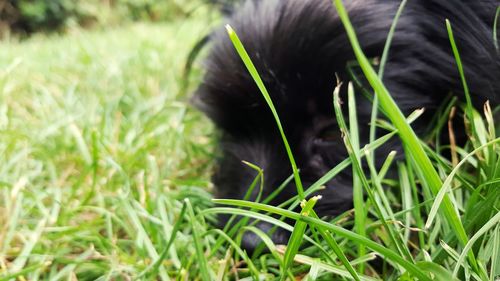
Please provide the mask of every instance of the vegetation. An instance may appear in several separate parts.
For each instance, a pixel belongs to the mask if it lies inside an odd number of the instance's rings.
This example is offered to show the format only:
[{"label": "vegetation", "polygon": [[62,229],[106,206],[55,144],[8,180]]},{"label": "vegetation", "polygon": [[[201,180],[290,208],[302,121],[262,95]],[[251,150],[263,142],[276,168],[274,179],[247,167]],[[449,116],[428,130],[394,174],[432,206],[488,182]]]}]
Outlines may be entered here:
[{"label": "vegetation", "polygon": [[83,27],[98,26],[107,26],[121,24],[132,21],[165,21],[182,18],[203,4],[201,1],[191,1],[185,4],[175,0],[170,1],[158,0],[19,0],[17,1],[6,1],[0,4],[0,36],[5,36],[10,33],[26,35],[42,31],[46,32],[63,31],[75,26]]},{"label": "vegetation", "polygon": [[[177,21],[166,24],[136,24],[113,30],[88,32],[79,30],[64,36],[36,37],[20,42],[1,41],[0,64],[0,218],[0,280],[9,280],[15,276],[24,276],[26,280],[67,278],[71,276],[91,280],[99,276],[113,279],[126,276],[136,276],[160,256],[185,199],[189,197],[198,210],[211,205],[208,176],[212,156],[211,124],[188,106],[186,94],[181,94],[182,71],[187,53],[198,38],[209,31],[205,11],[188,22]],[[161,277],[180,275],[182,266],[188,269],[192,251],[190,226],[183,224],[182,233],[177,234],[175,244],[161,269]]]},{"label": "vegetation", "polygon": [[[344,122],[337,96],[332,94],[332,117],[335,112],[351,155],[311,186],[304,186],[297,197],[279,206],[240,200],[211,200],[209,175],[215,154],[213,142],[215,138],[211,123],[188,105],[188,94],[195,83],[184,89],[183,66],[190,49],[208,30],[208,11],[200,9],[190,19],[152,24],[138,23],[104,31],[85,31],[78,28],[66,35],[39,36],[20,42],[12,40],[0,42],[0,232],[0,280],[131,280],[273,280],[277,279],[304,280],[496,280],[500,274],[500,139],[496,135],[493,110],[486,106],[483,111],[477,111],[452,99],[434,119],[435,130],[422,140],[417,139],[406,124],[419,117],[419,111],[406,117],[399,114],[376,74],[357,47],[355,33],[349,34],[359,61],[391,122],[377,120],[372,124],[387,134],[358,149],[358,141],[354,87],[349,86],[348,122]],[[367,197],[358,192],[356,209],[331,220],[321,220],[314,213],[316,198],[304,199],[343,169],[353,169],[356,185]],[[250,224],[234,226],[221,230],[214,227],[215,216],[222,213],[247,216],[271,222],[293,232],[288,246],[274,245],[266,235]],[[447,127],[451,112],[465,115],[471,140],[463,147],[441,145],[437,132]],[[399,136],[405,141],[408,158],[405,162],[394,162],[394,153],[387,155],[384,166],[378,170],[374,167],[373,150],[386,141]],[[260,256],[250,257],[238,246],[244,231],[252,231],[261,237],[267,249]],[[257,83],[259,79],[234,32],[229,33]],[[276,220],[276,215],[293,219],[295,226]],[[388,178],[387,169],[397,169],[398,178]],[[199,69],[194,69],[192,80],[200,79]],[[298,171],[287,180],[300,180]],[[369,172],[360,168],[361,162],[368,164]],[[258,171],[257,179],[266,173],[249,164]],[[342,20],[349,27],[347,16],[343,14]],[[295,207],[301,205],[302,211],[297,214]],[[250,188],[258,188],[258,179]],[[273,101],[266,97],[271,109]],[[266,85],[260,85],[264,95]]]}]

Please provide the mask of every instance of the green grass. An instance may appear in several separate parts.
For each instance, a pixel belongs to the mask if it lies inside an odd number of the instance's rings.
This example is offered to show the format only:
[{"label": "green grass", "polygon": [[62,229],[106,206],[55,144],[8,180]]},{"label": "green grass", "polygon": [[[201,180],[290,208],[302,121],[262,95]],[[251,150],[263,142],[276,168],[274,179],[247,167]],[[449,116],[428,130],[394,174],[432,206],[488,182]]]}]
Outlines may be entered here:
[{"label": "green grass", "polygon": [[[195,212],[211,205],[209,174],[213,155],[212,126],[201,114],[187,106],[187,96],[181,93],[183,67],[187,53],[196,40],[208,31],[206,12],[189,20],[156,25],[138,24],[105,31],[89,31],[75,30],[64,36],[37,37],[21,42],[0,42],[0,182],[0,280],[8,280],[17,275],[29,280],[44,279],[51,280],[72,278],[85,279],[116,279],[137,276],[161,258],[155,269],[142,275],[166,280],[176,277],[196,275],[198,265],[193,256],[197,249],[192,243],[191,228],[199,229],[200,237],[206,228],[206,221],[193,221],[185,215],[168,254],[162,255],[178,219],[185,199],[189,199]],[[204,237],[200,244],[211,240]]]},{"label": "green grass", "polygon": [[[379,109],[374,113],[372,130],[386,130],[386,135],[360,148],[357,126],[356,98],[360,97],[348,81],[338,87],[348,87],[347,116],[342,115],[337,92],[332,94],[332,118],[336,114],[350,156],[311,186],[303,186],[274,105],[235,32],[230,30],[230,36],[273,112],[294,172],[286,182],[296,181],[299,195],[278,206],[267,205],[269,198],[259,198],[258,203],[239,200],[211,200],[210,174],[216,137],[210,122],[187,104],[188,94],[200,77],[200,69],[195,69],[187,92],[184,88],[183,66],[191,46],[209,30],[206,11],[200,10],[187,20],[160,24],[138,24],[102,31],[84,31],[77,29],[64,36],[39,36],[23,42],[0,42],[0,215],[0,280],[214,280],[434,280],[496,280],[500,273],[500,140],[496,135],[493,110],[487,106],[480,112],[453,101],[458,113],[468,117],[468,133],[473,139],[463,147],[440,145],[435,132],[446,126],[452,106],[445,105],[435,121],[436,128],[429,138],[433,145],[416,137],[409,126],[422,112],[403,117],[379,78],[357,44],[340,1],[336,2],[362,68],[376,92]],[[318,197],[308,197],[343,169],[353,169],[357,192],[355,209],[331,220],[320,220],[313,209]],[[260,230],[242,220],[239,226],[221,230],[214,227],[215,215],[221,213],[244,216],[273,223],[291,231],[292,235],[287,247],[276,245]],[[374,149],[396,136],[403,140],[408,157],[406,161],[394,161],[394,152],[387,155],[383,166],[378,170],[374,165]],[[244,231],[250,231],[261,237],[268,252],[251,258],[239,247]],[[258,174],[249,189],[259,188],[266,171],[246,162]],[[397,169],[398,178],[387,178],[387,169]],[[275,217],[290,218],[294,225],[280,221]],[[391,123],[375,118],[385,113]],[[368,172],[360,168],[363,162],[368,164]],[[458,60],[460,46],[454,46]],[[447,159],[451,150],[455,160]]]}]

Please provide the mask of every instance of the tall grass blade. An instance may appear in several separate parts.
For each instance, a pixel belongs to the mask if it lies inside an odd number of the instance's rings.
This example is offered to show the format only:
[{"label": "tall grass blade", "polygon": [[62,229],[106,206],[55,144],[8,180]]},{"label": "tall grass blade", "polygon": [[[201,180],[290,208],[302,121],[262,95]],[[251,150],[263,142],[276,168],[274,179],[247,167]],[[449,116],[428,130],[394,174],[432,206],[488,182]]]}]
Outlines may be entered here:
[{"label": "tall grass blade", "polygon": [[191,223],[193,240],[197,258],[197,262],[196,263],[199,268],[200,272],[200,276],[203,281],[209,281],[213,279],[208,268],[207,261],[203,251],[202,239],[199,232],[197,224],[197,219],[194,213],[193,207],[188,199],[185,199],[185,203],[187,207],[187,210]]},{"label": "tall grass blade", "polygon": [[468,85],[466,81],[462,63],[460,55],[454,37],[452,28],[450,23],[448,19],[446,19],[446,26],[450,42],[455,59],[463,87],[467,105],[466,108],[466,112],[467,118],[471,127],[471,131],[473,135],[471,140],[473,144],[477,147],[477,141],[479,141],[478,135],[475,126],[474,110],[471,99],[469,90]]},{"label": "tall grass blade", "polygon": [[284,130],[277,112],[275,108],[272,100],[266,88],[250,58],[239,38],[236,33],[230,25],[226,25],[226,29],[228,33],[229,37],[233,44],[235,48],[250,74],[256,83],[272,113],[277,125],[283,141],[292,169],[299,198],[304,199],[304,191],[297,166],[287,139],[285,135]]},{"label": "tall grass blade", "polygon": [[[352,166],[353,174],[353,203],[355,212],[354,215],[354,226],[357,233],[363,236],[366,236],[365,225],[365,221],[367,210],[365,210],[365,205],[363,192],[363,188],[361,185],[360,177],[356,171],[356,167]],[[348,97],[349,127],[353,150],[360,151],[358,121],[356,111],[356,103],[354,93],[354,89],[351,81],[348,85]],[[358,247],[358,256],[362,256],[366,254],[366,249],[361,243]],[[364,264],[359,264],[359,272],[364,273]],[[361,158],[358,152],[355,156],[358,162],[361,162]]]},{"label": "tall grass blade", "polygon": [[499,49],[498,38],[497,34],[498,24],[500,16],[500,6],[497,7],[499,8],[497,8],[494,20],[493,31],[493,40],[495,47],[498,53]]},{"label": "tall grass blade", "polygon": [[[285,280],[286,276],[286,273],[290,267],[292,263],[294,258],[297,253],[302,242],[302,241],[307,225],[308,224],[301,220],[297,220],[288,243],[287,248],[285,252],[284,258],[284,262],[281,280]],[[302,205],[303,208],[301,212],[301,216],[309,216],[313,208],[316,203],[321,197],[315,196],[310,199],[306,202],[304,201]]]}]

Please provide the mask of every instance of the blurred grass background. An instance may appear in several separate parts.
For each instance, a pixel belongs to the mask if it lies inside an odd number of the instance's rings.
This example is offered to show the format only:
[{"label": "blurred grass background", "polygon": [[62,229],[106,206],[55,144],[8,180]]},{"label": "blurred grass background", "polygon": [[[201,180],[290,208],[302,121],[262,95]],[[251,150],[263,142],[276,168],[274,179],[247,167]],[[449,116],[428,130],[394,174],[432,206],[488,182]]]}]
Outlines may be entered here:
[{"label": "blurred grass background", "polygon": [[18,0],[14,1],[0,1],[0,35],[5,36],[12,33],[19,35],[29,35],[38,32],[61,32],[77,26],[89,28],[107,28],[128,22],[139,21],[163,22],[182,19],[188,16],[203,3],[199,0],[188,1],[172,0],[165,1],[161,0]]},{"label": "blurred grass background", "polygon": [[[99,278],[125,280],[136,275],[155,259],[169,235],[184,198],[192,198],[198,209],[210,203],[209,188],[210,159],[212,155],[211,124],[188,105],[188,98],[182,88],[182,74],[187,55],[195,42],[208,33],[217,13],[201,2],[192,1],[188,4],[172,1],[19,1],[24,16],[8,30],[4,21],[3,39],[0,43],[0,184],[0,280],[9,280],[16,276],[21,280],[51,279],[92,280]],[[177,234],[176,245],[170,252],[173,258],[161,265],[159,276],[165,281],[170,271],[181,275],[180,264],[187,264],[193,250],[188,235]],[[76,15],[67,16],[57,27],[43,23],[52,15],[48,11],[50,5],[70,5],[69,10],[85,8],[94,12],[95,25],[80,25]],[[158,13],[145,9],[130,9],[141,4],[158,5]],[[193,81],[199,78],[199,71],[193,70]],[[30,27],[25,30],[19,29],[23,24]]]}]

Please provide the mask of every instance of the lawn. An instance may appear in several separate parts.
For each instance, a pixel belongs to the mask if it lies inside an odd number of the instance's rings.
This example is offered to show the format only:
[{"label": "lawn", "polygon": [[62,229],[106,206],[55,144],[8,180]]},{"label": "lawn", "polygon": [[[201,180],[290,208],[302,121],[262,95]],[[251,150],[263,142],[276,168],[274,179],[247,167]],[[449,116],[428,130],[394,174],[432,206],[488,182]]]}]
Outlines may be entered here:
[{"label": "lawn", "polygon": [[[188,97],[183,90],[182,75],[186,56],[192,45],[209,30],[206,16],[191,19],[163,24],[135,24],[103,31],[74,30],[68,35],[37,36],[21,42],[5,41],[0,43],[0,174],[0,280],[7,280],[15,276],[23,276],[27,280],[47,279],[53,280],[74,278],[92,280],[99,276],[107,280],[136,276],[159,257],[178,217],[183,200],[187,198],[200,209],[210,204],[209,175],[213,150],[211,124],[188,105]],[[175,244],[158,273],[161,278],[188,275],[193,261],[189,227],[185,227],[176,237]]]},{"label": "lawn", "polygon": [[[449,159],[450,147],[439,145],[439,137],[430,135],[424,143],[407,136],[412,145],[423,145],[421,158],[395,163],[393,154],[388,155],[382,170],[375,169],[369,150],[395,135],[405,121],[394,117],[394,126],[386,122],[377,122],[389,132],[385,138],[373,141],[368,148],[357,149],[356,125],[341,128],[350,135],[345,144],[353,148],[350,157],[333,169],[312,188],[318,188],[342,169],[354,169],[358,190],[365,190],[366,196],[358,194],[356,208],[331,221],[317,219],[312,211],[316,198],[303,202],[300,216],[294,209],[300,202],[300,197],[278,208],[263,204],[226,200],[215,206],[211,194],[210,172],[217,154],[215,147],[216,133],[209,121],[189,105],[189,95],[202,75],[197,66],[186,82],[183,72],[187,56],[194,43],[210,31],[211,21],[206,10],[198,10],[188,18],[166,23],[138,23],[100,30],[73,29],[66,35],[37,35],[24,41],[4,40],[0,44],[0,280],[274,280],[279,277],[300,280],[456,280],[498,280],[500,273],[500,150],[493,120],[488,111],[473,113],[472,140],[464,148],[452,147],[453,157]],[[289,247],[275,245],[250,224],[220,230],[213,226],[218,213],[239,214],[277,223],[270,213],[296,220],[295,227],[280,223],[294,232]],[[244,230],[254,232],[263,238],[268,250],[260,256],[249,257],[238,246]],[[451,106],[444,105],[441,115],[435,117],[436,128],[446,126]],[[433,174],[449,192],[438,192],[431,181]],[[371,166],[368,172],[358,168],[360,158]],[[351,119],[355,116],[354,99],[347,104]],[[386,178],[389,167],[398,171],[398,178]],[[332,97],[332,116],[339,111],[340,103],[335,110]]]}]

